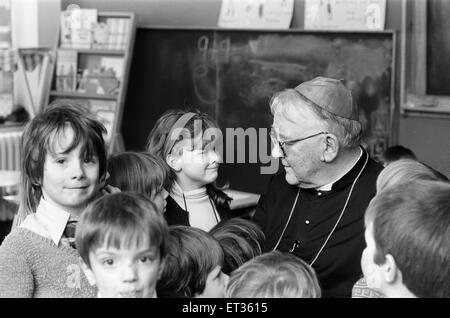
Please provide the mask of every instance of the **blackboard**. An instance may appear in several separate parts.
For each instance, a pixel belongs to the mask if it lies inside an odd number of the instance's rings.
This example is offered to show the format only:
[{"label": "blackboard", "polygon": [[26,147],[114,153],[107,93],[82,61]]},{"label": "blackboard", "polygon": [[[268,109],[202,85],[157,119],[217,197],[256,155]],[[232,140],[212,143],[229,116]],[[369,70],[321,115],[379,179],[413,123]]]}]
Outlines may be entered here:
[{"label": "blackboard", "polygon": [[[137,33],[122,126],[126,149],[143,149],[147,136],[157,119],[166,109],[194,107],[206,112],[215,117],[224,131],[228,128],[268,128],[272,121],[269,108],[269,100],[273,93],[282,89],[294,87],[300,83],[319,75],[344,79],[348,87],[352,89],[360,108],[360,116],[364,129],[364,143],[374,156],[379,155],[389,143],[390,119],[393,101],[392,92],[394,65],[394,31],[375,32],[272,31],[252,31],[208,29],[138,28]],[[262,193],[269,176],[260,174],[261,162],[248,163],[250,158],[246,156],[246,163],[225,163],[220,170],[220,179],[229,181],[233,189]]]}]

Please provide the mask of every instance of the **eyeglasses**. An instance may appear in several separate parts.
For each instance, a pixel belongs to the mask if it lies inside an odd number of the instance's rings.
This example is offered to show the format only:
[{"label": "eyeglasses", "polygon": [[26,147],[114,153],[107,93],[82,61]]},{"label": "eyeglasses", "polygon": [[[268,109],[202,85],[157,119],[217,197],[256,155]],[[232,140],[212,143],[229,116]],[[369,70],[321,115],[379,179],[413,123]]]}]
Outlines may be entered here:
[{"label": "eyeglasses", "polygon": [[274,129],[272,127],[269,134],[274,145],[278,144],[278,145],[282,152],[284,157],[286,157],[286,153],[284,147],[285,146],[291,146],[296,143],[301,141],[315,137],[323,134],[327,134],[330,132],[326,132],[324,131],[308,136],[303,138],[286,140],[280,141]]}]

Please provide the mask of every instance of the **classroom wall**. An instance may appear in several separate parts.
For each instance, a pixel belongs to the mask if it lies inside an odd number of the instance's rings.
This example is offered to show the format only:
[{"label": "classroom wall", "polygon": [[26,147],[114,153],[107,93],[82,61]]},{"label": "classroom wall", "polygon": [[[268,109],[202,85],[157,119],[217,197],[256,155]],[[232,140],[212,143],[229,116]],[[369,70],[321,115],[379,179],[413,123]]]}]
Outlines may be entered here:
[{"label": "classroom wall", "polygon": [[[121,10],[132,11],[137,14],[137,27],[152,26],[203,26],[216,27],[222,0],[110,0],[106,1],[102,0],[61,0],[63,10],[70,4],[77,4],[85,8],[96,8],[100,10]],[[392,29],[399,30],[401,25],[401,0],[387,0],[387,6],[386,29]],[[294,10],[291,28],[296,29],[303,28],[304,0],[294,0]]]},{"label": "classroom wall", "polygon": [[419,159],[446,175],[450,178],[450,116],[439,118],[422,116],[418,117],[401,117],[399,131],[399,143],[413,150]]},{"label": "classroom wall", "polygon": [[[110,0],[106,1],[98,0],[61,0],[63,10],[68,4],[75,3],[86,8],[97,8],[101,10],[113,10],[134,11],[137,15],[137,27],[165,26],[216,27],[220,9],[221,0]],[[392,143],[399,143],[411,148],[418,156],[422,160],[450,176],[450,148],[449,144],[450,126],[450,121],[445,119],[433,119],[421,117],[403,117],[399,115],[393,123]],[[384,28],[397,31],[396,77],[394,98],[397,114],[399,113],[400,77],[400,60],[402,52],[400,48],[401,38],[401,24],[403,0],[387,0],[386,24]],[[294,12],[291,29],[303,29],[304,0],[295,0]]]}]

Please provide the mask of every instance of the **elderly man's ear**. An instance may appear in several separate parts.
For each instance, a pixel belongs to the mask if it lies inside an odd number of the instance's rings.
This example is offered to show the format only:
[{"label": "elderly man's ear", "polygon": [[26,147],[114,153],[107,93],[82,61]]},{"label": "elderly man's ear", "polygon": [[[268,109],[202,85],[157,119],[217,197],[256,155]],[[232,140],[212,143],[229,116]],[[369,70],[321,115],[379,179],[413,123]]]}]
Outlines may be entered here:
[{"label": "elderly man's ear", "polygon": [[340,148],[339,142],[337,138],[334,134],[328,133],[325,138],[323,153],[321,159],[321,161],[326,162],[331,162],[337,157],[339,150],[339,146]]}]

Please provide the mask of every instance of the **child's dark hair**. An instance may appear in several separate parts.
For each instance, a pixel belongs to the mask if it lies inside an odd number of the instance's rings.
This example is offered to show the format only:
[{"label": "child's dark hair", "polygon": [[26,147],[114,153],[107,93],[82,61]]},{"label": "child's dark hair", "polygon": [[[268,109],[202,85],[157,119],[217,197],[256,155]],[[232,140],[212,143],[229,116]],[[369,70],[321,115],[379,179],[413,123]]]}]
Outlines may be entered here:
[{"label": "child's dark hair", "polygon": [[191,298],[203,292],[206,285],[207,276],[213,271],[216,266],[222,266],[224,259],[223,251],[218,241],[210,234],[200,229],[192,227],[180,225],[170,226],[169,231],[170,235],[169,247],[163,272],[161,278],[158,282],[157,287],[157,293],[159,297],[183,297]]},{"label": "child's dark hair", "polygon": [[86,108],[70,100],[56,100],[35,117],[26,125],[21,141],[20,151],[21,155],[21,199],[17,224],[25,218],[27,214],[34,212],[42,195],[41,184],[43,176],[43,169],[47,152],[53,152],[52,145],[55,136],[64,133],[64,129],[69,125],[74,130],[74,138],[71,144],[64,152],[68,153],[79,145],[83,145],[81,150],[88,159],[94,156],[98,157],[99,165],[99,179],[103,178],[106,172],[107,156],[103,134],[106,134],[106,129]]},{"label": "child's dark hair", "polygon": [[[146,150],[162,158],[169,172],[168,181],[168,190],[169,192],[176,178],[174,171],[168,165],[166,161],[167,156],[171,153],[176,143],[184,138],[190,138],[192,141],[192,147],[195,147],[194,141],[195,133],[203,133],[208,130],[211,133],[211,129],[219,133],[218,125],[215,120],[211,118],[208,114],[195,110],[190,111],[178,109],[166,111],[158,120],[149,135],[147,142]],[[232,199],[227,195],[213,183],[206,185],[207,193],[213,201],[221,214],[225,213],[230,210],[229,203]],[[211,139],[207,138],[201,138],[203,147],[205,143],[218,142],[222,142],[222,140],[217,140],[217,135],[207,137],[216,137]],[[176,129],[180,129],[187,130],[188,136],[181,132],[174,140],[172,138]],[[187,114],[193,114],[189,117],[185,117],[187,121],[182,123],[181,126],[177,127],[180,119],[184,116],[190,116]],[[198,129],[197,123],[201,123],[201,129]],[[222,139],[220,134],[219,139]]]},{"label": "child's dark hair", "polygon": [[123,191],[132,191],[144,194],[149,198],[161,191],[167,182],[167,174],[168,176],[167,166],[161,158],[148,152],[123,152],[112,155],[108,160],[108,169],[109,175],[108,184],[117,187]]},{"label": "child's dark hair", "polygon": [[412,150],[401,145],[395,145],[386,149],[383,154],[383,157],[387,164],[388,163],[393,162],[402,159],[408,159],[417,160],[417,158],[415,154]]},{"label": "child's dark hair", "polygon": [[76,233],[76,242],[77,250],[85,263],[90,267],[89,253],[105,244],[108,246],[112,246],[118,249],[133,246],[138,246],[147,240],[150,246],[159,248],[161,260],[166,256],[169,237],[168,226],[164,218],[157,210],[156,206],[147,198],[142,194],[130,192],[120,192],[100,197],[92,202],[82,214],[78,223]]},{"label": "child's dark hair", "polygon": [[241,218],[232,218],[230,219],[221,221],[209,231],[220,243],[224,251],[225,259],[224,258],[223,272],[228,275],[240,266],[249,260],[263,253],[264,247],[265,235],[258,225],[252,221]]}]

